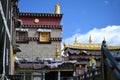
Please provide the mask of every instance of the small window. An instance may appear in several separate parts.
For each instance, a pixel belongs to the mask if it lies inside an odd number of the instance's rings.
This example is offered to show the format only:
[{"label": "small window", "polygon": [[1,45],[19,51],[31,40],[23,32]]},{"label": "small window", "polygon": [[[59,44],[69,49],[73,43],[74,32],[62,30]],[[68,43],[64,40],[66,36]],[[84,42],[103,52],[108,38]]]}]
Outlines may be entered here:
[{"label": "small window", "polygon": [[50,42],[50,32],[40,32],[40,34],[39,41],[42,42]]},{"label": "small window", "polygon": [[19,42],[17,43],[22,42],[25,43],[23,42],[28,42],[28,32],[26,31],[16,31],[16,42]]}]

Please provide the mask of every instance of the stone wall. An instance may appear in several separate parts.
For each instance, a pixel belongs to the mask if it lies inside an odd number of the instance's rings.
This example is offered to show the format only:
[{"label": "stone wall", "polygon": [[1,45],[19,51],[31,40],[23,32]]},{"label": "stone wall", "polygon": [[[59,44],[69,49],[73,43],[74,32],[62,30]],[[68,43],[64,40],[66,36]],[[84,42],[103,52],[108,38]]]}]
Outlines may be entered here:
[{"label": "stone wall", "polygon": [[[46,43],[40,44],[36,41],[29,41],[29,43],[21,43],[17,44],[20,45],[21,52],[17,54],[17,57],[24,57],[25,58],[26,57],[29,61],[33,61],[36,60],[37,57],[45,57],[43,58],[48,57],[50,58],[51,56],[52,58],[55,57],[56,45],[58,45],[59,46],[59,50],[61,50],[60,46],[61,47],[61,41],[52,41],[52,42],[48,44]],[[31,28],[29,28],[28,31],[28,37],[39,37],[36,27],[35,29]],[[56,37],[58,37],[56,38],[61,37],[61,30],[59,29],[51,29],[51,36],[52,38]]]},{"label": "stone wall", "polygon": [[51,58],[55,57],[56,45],[59,45],[60,48],[61,43],[59,42],[53,42],[50,44],[38,44],[37,42],[33,41],[29,41],[29,44],[19,44],[20,46],[20,48],[22,52],[18,53],[17,56],[20,57],[25,57],[23,58],[27,57],[30,61],[34,61],[37,57],[45,57],[43,58],[47,57],[45,58]]}]

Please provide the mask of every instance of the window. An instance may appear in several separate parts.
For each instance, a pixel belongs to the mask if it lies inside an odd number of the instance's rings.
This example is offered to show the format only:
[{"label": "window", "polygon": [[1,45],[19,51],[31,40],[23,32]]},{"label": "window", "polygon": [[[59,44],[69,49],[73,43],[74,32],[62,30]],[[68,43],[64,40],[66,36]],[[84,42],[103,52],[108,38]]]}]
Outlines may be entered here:
[{"label": "window", "polygon": [[28,42],[28,35],[27,31],[16,31],[16,42]]},{"label": "window", "polygon": [[44,44],[48,43],[47,44],[52,42],[50,41],[51,35],[51,29],[38,29],[37,32],[38,30],[39,38],[39,42],[37,43],[46,43]]},{"label": "window", "polygon": [[40,34],[39,41],[42,42],[50,42],[50,32],[40,32]]}]

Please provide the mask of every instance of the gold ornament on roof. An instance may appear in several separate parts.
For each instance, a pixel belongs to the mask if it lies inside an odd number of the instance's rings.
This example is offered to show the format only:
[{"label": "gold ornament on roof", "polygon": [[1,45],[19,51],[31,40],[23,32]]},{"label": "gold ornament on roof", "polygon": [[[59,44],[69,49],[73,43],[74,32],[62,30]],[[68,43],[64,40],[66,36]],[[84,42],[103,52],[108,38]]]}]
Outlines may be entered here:
[{"label": "gold ornament on roof", "polygon": [[60,57],[60,53],[58,45],[56,45],[56,50],[55,57],[58,58]]},{"label": "gold ornament on roof", "polygon": [[[65,50],[67,48],[73,48],[78,49],[91,50],[99,50],[100,52],[101,48],[101,45],[103,44],[99,43],[94,44],[92,41],[91,35],[90,34],[89,40],[89,44],[87,43],[77,43],[76,45],[77,39],[78,38],[75,38],[74,44],[68,44],[64,43],[64,49],[62,50]],[[109,50],[120,49],[120,46],[114,46],[108,45],[108,48]],[[105,41],[105,38],[104,39]]]},{"label": "gold ornament on roof", "polygon": [[92,67],[96,67],[96,59],[95,61],[94,56],[90,56],[89,66]]},{"label": "gold ornament on roof", "polygon": [[76,36],[75,39],[74,44],[77,44],[78,42],[78,40]]},{"label": "gold ornament on roof", "polygon": [[55,6],[55,10],[54,14],[60,14],[60,4],[58,2]]},{"label": "gold ornament on roof", "polygon": [[90,34],[89,40],[89,44],[92,44],[92,39]]},{"label": "gold ornament on roof", "polygon": [[106,41],[105,37],[104,36],[104,41]]}]

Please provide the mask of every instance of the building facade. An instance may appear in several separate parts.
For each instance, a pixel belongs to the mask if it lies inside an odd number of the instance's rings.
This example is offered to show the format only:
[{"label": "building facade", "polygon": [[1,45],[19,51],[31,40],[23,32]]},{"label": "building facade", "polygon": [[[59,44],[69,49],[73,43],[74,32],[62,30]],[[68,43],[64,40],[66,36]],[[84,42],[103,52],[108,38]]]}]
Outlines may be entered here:
[{"label": "building facade", "polygon": [[[54,13],[26,13],[20,12],[19,15],[19,24],[23,24],[19,27],[16,27],[16,44],[18,44],[20,46],[21,52],[18,52],[20,53],[16,55],[19,61],[20,62],[16,64],[16,74],[19,75],[23,75],[23,78],[20,80],[60,80],[60,79],[61,76],[65,77],[72,76],[73,72],[73,63],[65,63],[62,61],[61,52],[62,31],[62,29],[61,21],[63,14],[60,13],[60,5],[57,3],[55,7],[55,9]],[[66,73],[68,74],[63,74]]]},{"label": "building facade", "polygon": [[[21,21],[22,25],[23,26],[16,28],[16,42],[20,47],[22,51],[21,50],[20,54],[17,54],[18,59],[19,58],[22,58],[23,60],[23,58],[29,61],[38,61],[44,59],[54,59],[56,56],[56,45],[59,49],[60,52],[61,48],[62,34],[62,25],[60,23],[62,18],[62,14],[58,13],[57,12],[53,14],[51,13],[21,13],[23,12],[19,13],[19,18],[22,22]],[[59,53],[57,57],[59,56],[60,58],[60,54]]]}]

